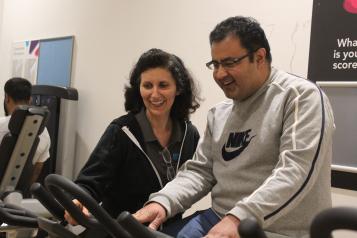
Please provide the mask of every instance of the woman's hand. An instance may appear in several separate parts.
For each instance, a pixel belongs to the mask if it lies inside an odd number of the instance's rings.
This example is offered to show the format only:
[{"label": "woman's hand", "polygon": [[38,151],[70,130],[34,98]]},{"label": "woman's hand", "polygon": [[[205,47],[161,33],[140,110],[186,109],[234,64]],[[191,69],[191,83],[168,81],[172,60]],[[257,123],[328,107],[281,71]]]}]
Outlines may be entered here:
[{"label": "woman's hand", "polygon": [[[82,205],[77,199],[75,199],[71,201],[82,211],[82,212],[85,216],[89,217],[90,214],[87,208]],[[66,221],[70,224],[74,226],[79,224],[78,223],[70,214],[69,214],[67,210],[65,210],[65,212],[64,217]]]}]

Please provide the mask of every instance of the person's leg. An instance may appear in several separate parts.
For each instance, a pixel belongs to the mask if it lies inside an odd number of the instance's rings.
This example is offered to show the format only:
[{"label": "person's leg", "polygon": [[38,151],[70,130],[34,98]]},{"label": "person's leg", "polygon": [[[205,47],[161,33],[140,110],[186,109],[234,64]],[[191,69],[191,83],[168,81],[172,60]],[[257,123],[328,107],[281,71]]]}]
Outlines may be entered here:
[{"label": "person's leg", "polygon": [[218,223],[221,219],[214,213],[212,209],[207,209],[193,217],[190,220],[178,233],[176,237],[179,238],[200,238],[206,235],[212,227]]},{"label": "person's leg", "polygon": [[204,210],[200,211],[197,211],[193,214],[189,216],[184,218],[170,223],[171,224],[164,225],[162,230],[160,231],[163,233],[171,236],[176,237],[179,232],[191,219],[200,214],[204,212]]}]

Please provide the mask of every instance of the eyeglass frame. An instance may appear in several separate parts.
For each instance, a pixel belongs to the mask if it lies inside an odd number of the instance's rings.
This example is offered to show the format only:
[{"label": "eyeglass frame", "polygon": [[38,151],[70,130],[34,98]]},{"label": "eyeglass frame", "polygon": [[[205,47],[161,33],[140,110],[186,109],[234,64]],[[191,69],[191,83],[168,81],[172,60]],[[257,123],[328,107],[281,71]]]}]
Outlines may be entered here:
[{"label": "eyeglass frame", "polygon": [[[234,67],[242,61],[242,60],[256,52],[259,48],[252,51],[251,51],[244,55],[240,57],[228,57],[220,61],[214,60],[212,60],[206,63],[206,67],[211,70],[215,70],[219,69],[219,65],[226,69],[232,68]],[[216,63],[217,67],[215,65]],[[213,69],[212,67],[213,65]],[[230,62],[227,62],[228,61]]]},{"label": "eyeglass frame", "polygon": [[172,163],[172,157],[170,151],[165,147],[160,153],[162,156],[166,166],[166,178],[170,181],[174,179],[176,175],[176,172],[174,167]]}]

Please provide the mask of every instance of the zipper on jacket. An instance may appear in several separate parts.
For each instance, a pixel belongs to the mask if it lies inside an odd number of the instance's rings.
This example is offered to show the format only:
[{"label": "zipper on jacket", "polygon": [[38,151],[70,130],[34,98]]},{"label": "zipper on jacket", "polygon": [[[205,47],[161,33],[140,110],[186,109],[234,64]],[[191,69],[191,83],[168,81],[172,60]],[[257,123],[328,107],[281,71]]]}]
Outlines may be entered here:
[{"label": "zipper on jacket", "polygon": [[[149,162],[151,166],[154,171],[159,182],[161,188],[163,188],[163,184],[160,176],[155,166],[148,155],[147,154],[142,148],[140,144],[136,138],[132,133],[127,126],[124,126],[121,128],[124,132],[129,138],[141,151]],[[179,156],[176,168],[176,174],[177,174],[181,157],[182,152],[187,132],[187,124],[185,121],[185,130],[181,145],[180,150]]]},{"label": "zipper on jacket", "polygon": [[186,136],[187,132],[187,123],[185,120],[185,129],[184,134],[181,145],[180,150],[179,157],[177,162],[176,171],[176,176],[179,168],[181,157],[182,152],[184,143],[185,141]]}]

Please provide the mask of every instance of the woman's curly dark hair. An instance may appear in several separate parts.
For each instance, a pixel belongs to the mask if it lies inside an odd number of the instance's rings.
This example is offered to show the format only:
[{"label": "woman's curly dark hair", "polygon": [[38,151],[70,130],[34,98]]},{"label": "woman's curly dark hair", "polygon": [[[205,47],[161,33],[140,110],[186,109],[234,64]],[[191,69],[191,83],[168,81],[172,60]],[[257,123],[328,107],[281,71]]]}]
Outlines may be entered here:
[{"label": "woman's curly dark hair", "polygon": [[175,98],[174,103],[171,109],[170,116],[179,120],[188,120],[191,113],[195,112],[200,105],[199,103],[200,99],[198,95],[197,89],[192,77],[184,65],[183,61],[180,58],[173,54],[168,53],[160,49],[153,48],[142,54],[130,74],[129,82],[130,84],[125,87],[125,110],[134,113],[138,113],[144,106],[145,108],[140,92],[140,86],[141,74],[149,69],[158,68],[162,68],[166,69],[170,72],[176,83],[176,88],[179,93]]}]

